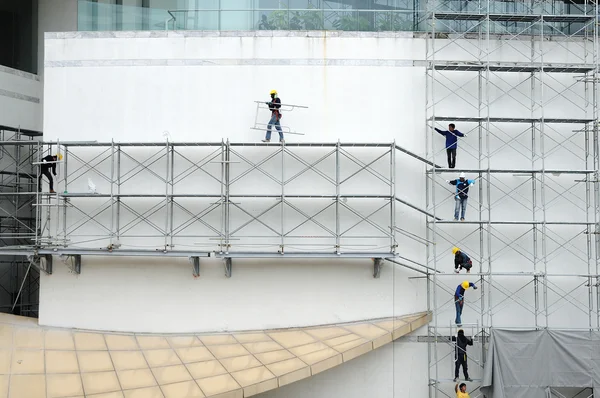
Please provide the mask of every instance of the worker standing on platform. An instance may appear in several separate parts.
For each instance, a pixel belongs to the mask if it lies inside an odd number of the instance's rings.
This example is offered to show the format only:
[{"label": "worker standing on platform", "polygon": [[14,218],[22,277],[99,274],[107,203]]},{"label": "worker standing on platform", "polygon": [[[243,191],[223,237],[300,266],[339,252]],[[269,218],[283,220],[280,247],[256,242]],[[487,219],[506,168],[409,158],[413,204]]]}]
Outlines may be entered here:
[{"label": "worker standing on platform", "polygon": [[465,135],[459,131],[455,129],[455,124],[450,123],[448,127],[448,130],[444,131],[435,127],[435,131],[442,135],[446,137],[446,141],[445,145],[447,154],[448,166],[450,168],[455,168],[456,160],[457,145],[458,137],[464,137]]},{"label": "worker standing on platform", "polygon": [[456,185],[455,205],[454,220],[458,221],[459,214],[460,212],[461,221],[464,221],[466,212],[468,196],[469,187],[475,183],[475,180],[469,180],[465,178],[465,173],[460,173],[459,179],[453,180],[446,180],[446,182],[452,185]]},{"label": "worker standing on platform", "polygon": [[263,142],[270,142],[271,136],[271,132],[273,125],[277,129],[280,139],[280,143],[284,143],[284,138],[282,129],[280,124],[280,120],[282,116],[280,111],[281,105],[281,101],[278,95],[276,90],[271,90],[270,94],[271,98],[271,102],[267,102],[264,104],[268,105],[271,112],[271,117],[269,122],[267,126],[267,131],[266,136]]},{"label": "worker standing on platform", "polygon": [[455,306],[456,310],[456,314],[455,323],[458,325],[462,324],[461,317],[464,304],[464,294],[467,289],[472,286],[476,291],[477,287],[474,284],[467,281],[463,281],[462,283],[457,286],[454,296]]},{"label": "worker standing on platform", "polygon": [[461,383],[459,387],[459,384],[456,384],[455,388],[456,396],[458,398],[470,398],[469,394],[466,391],[466,385],[465,383]]},{"label": "worker standing on platform", "polygon": [[472,262],[468,255],[460,250],[459,248],[455,247],[452,250],[452,252],[455,256],[454,263],[455,269],[455,273],[459,273],[463,268],[466,269],[466,272],[469,273],[472,266]]},{"label": "worker standing on platform", "polygon": [[460,328],[456,337],[452,335],[452,341],[456,342],[455,351],[455,374],[454,383],[458,380],[460,368],[462,364],[463,372],[466,381],[473,381],[469,377],[468,373],[467,358],[467,346],[469,345],[473,346],[473,340],[469,338],[464,335],[464,331]]},{"label": "worker standing on platform", "polygon": [[47,176],[49,183],[49,193],[55,193],[53,185],[53,179],[50,173],[50,169],[52,169],[52,173],[55,177],[57,175],[56,170],[56,162],[62,160],[63,157],[61,153],[56,155],[49,155],[43,158],[42,161],[43,162],[40,166],[40,172],[38,180],[38,191],[41,192],[42,190],[42,176]]}]

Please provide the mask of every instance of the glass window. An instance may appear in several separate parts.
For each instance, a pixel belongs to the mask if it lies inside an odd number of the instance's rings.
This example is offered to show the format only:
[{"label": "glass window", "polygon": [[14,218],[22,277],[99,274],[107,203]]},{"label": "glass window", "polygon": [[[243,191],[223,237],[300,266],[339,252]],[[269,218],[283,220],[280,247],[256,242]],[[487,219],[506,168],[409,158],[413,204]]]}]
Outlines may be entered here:
[{"label": "glass window", "polygon": [[24,1],[0,0],[0,49],[0,64],[12,68],[32,73],[37,73],[37,0],[31,1]]}]

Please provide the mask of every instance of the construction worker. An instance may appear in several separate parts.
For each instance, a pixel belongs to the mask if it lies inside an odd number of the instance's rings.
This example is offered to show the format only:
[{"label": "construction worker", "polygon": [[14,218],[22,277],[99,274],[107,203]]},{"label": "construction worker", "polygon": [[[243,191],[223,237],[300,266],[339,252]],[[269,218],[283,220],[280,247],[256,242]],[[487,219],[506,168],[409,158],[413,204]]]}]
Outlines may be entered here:
[{"label": "construction worker", "polygon": [[56,170],[56,162],[62,160],[63,158],[62,154],[58,154],[56,155],[49,155],[43,158],[42,161],[43,162],[40,166],[40,172],[38,180],[38,191],[41,192],[42,188],[42,176],[44,175],[48,178],[49,184],[49,193],[55,193],[53,186],[53,179],[50,173],[50,168],[55,177],[57,175]]},{"label": "construction worker", "polygon": [[464,137],[465,135],[459,131],[455,129],[455,124],[450,123],[447,132],[437,128],[435,128],[435,131],[442,135],[446,137],[446,141],[445,145],[447,154],[448,166],[450,168],[455,168],[456,159],[457,143],[457,137]]},{"label": "construction worker", "polygon": [[461,382],[460,387],[458,383],[457,383],[455,387],[456,397],[459,398],[470,398],[469,394],[466,391],[466,384]]},{"label": "construction worker", "polygon": [[466,269],[466,272],[469,273],[472,266],[472,262],[468,255],[460,250],[459,248],[455,247],[451,250],[455,257],[454,262],[455,269],[455,273],[459,273],[463,268]]},{"label": "construction worker", "polygon": [[446,180],[446,183],[456,186],[455,203],[454,220],[458,222],[459,212],[461,217],[461,221],[464,221],[466,212],[468,196],[469,187],[475,183],[475,180],[470,180],[465,178],[465,172],[459,174],[459,179],[451,180]]},{"label": "construction worker", "polygon": [[452,335],[452,341],[456,342],[455,349],[455,377],[453,381],[457,383],[460,367],[462,366],[464,376],[466,381],[473,381],[469,377],[468,373],[467,358],[467,345],[473,345],[473,340],[469,338],[464,335],[464,331],[460,328],[456,337]]},{"label": "construction worker", "polygon": [[457,286],[454,296],[455,305],[456,313],[455,323],[458,325],[462,324],[461,319],[462,312],[464,304],[464,294],[466,290],[470,287],[476,290],[477,288],[474,284],[467,281],[463,281],[462,283]]},{"label": "construction worker", "polygon": [[271,130],[274,125],[277,130],[280,138],[280,143],[284,143],[283,132],[280,125],[280,120],[282,116],[279,110],[281,107],[281,101],[278,95],[276,90],[270,90],[271,101],[266,103],[271,111],[271,117],[269,122],[267,126],[267,131],[266,136],[263,142],[270,142],[271,136]]}]

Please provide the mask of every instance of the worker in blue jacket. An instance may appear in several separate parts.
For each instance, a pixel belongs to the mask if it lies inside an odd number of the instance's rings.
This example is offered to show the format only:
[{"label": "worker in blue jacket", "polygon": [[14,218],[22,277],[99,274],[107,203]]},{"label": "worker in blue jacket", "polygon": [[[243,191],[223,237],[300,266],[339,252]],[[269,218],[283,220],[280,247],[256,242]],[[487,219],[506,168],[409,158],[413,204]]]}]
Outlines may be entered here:
[{"label": "worker in blue jacket", "polygon": [[452,252],[455,256],[454,262],[455,268],[455,273],[459,273],[463,268],[466,269],[466,272],[469,273],[472,266],[472,261],[467,254],[462,251],[457,247],[452,248]]},{"label": "worker in blue jacket", "polygon": [[460,211],[461,221],[464,221],[466,212],[468,196],[469,187],[475,183],[475,180],[466,179],[465,173],[460,173],[459,179],[451,180],[446,180],[446,182],[452,185],[456,185],[454,221],[458,221],[459,213]]},{"label": "worker in blue jacket", "polygon": [[435,128],[435,131],[442,135],[446,137],[446,141],[445,146],[447,154],[448,166],[450,168],[455,168],[456,160],[457,142],[458,137],[464,137],[465,135],[459,131],[455,129],[455,124],[450,123],[447,132],[437,128]]},{"label": "worker in blue jacket", "polygon": [[462,283],[457,286],[454,297],[456,312],[455,324],[459,325],[461,324],[461,317],[464,304],[464,294],[466,290],[470,287],[476,290],[478,288],[472,283],[467,281],[463,281]]}]

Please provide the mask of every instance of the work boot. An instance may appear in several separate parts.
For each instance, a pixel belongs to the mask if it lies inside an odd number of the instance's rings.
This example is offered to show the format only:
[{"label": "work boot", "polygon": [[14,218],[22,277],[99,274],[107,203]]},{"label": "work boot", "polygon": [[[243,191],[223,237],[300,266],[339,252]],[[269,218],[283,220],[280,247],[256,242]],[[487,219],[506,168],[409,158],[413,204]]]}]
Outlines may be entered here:
[{"label": "work boot", "polygon": [[470,273],[470,269],[467,269],[466,273]]},{"label": "work boot", "polygon": [[460,271],[457,269],[454,270],[455,273],[459,273]]},{"label": "work boot", "polygon": [[270,141],[271,140],[263,139],[262,142],[269,143]]},{"label": "work boot", "polygon": [[283,144],[284,142],[285,144],[285,142],[282,138],[279,142]]},{"label": "work boot", "polygon": [[453,382],[457,382],[458,381],[458,377],[455,377],[453,380]]},{"label": "work boot", "polygon": [[465,378],[465,381],[472,382],[473,380],[469,377]]},{"label": "work boot", "polygon": [[57,193],[53,190],[50,190],[49,193]]}]

